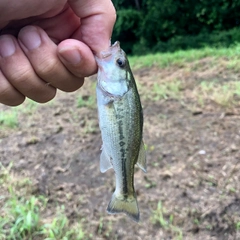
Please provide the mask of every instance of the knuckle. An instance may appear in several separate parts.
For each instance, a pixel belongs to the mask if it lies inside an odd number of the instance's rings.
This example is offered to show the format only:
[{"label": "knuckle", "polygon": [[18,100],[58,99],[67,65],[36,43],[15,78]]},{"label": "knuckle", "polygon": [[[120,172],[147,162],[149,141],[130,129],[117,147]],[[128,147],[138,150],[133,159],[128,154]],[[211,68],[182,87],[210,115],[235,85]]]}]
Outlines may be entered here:
[{"label": "knuckle", "polygon": [[44,61],[37,66],[36,67],[36,71],[40,76],[44,78],[48,78],[53,76],[58,72],[59,68],[59,63],[53,59],[51,60],[49,59],[48,61]]},{"label": "knuckle", "polygon": [[19,84],[23,84],[29,81],[27,80],[30,79],[33,77],[33,73],[30,68],[18,68],[16,69],[14,70],[16,71],[11,71],[9,74],[8,78],[15,83]]},{"label": "knuckle", "polygon": [[4,98],[6,98],[10,93],[10,87],[5,86],[1,86],[0,89],[0,93],[1,99]]}]

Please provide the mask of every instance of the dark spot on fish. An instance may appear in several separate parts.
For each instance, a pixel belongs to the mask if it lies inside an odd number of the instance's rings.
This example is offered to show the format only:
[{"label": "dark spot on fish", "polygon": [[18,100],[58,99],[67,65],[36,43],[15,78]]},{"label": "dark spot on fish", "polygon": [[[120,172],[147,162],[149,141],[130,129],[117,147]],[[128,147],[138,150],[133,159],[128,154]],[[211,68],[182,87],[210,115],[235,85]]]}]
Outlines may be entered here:
[{"label": "dark spot on fish", "polygon": [[124,118],[124,116],[119,114],[118,113],[117,118],[120,119]]},{"label": "dark spot on fish", "polygon": [[121,112],[125,109],[121,108],[117,108],[118,113],[119,112]]},{"label": "dark spot on fish", "polygon": [[[118,125],[119,137],[120,141],[124,139],[123,130],[123,122],[124,121],[120,120],[118,121]],[[121,119],[121,117],[119,118]]]}]

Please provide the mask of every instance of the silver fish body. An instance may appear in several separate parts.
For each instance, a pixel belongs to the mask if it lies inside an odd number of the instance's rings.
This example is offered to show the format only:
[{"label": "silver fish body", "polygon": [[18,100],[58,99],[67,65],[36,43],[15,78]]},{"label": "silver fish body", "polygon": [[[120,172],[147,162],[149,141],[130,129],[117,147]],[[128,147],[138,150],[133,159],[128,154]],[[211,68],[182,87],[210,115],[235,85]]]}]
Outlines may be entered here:
[{"label": "silver fish body", "polygon": [[146,173],[146,156],[144,146],[142,139],[143,120],[142,107],[134,78],[132,73],[125,53],[120,47],[119,42],[117,42],[106,51],[101,53],[96,59],[99,67],[98,74],[98,82],[96,90],[97,94],[97,99],[99,118],[99,123],[101,131],[103,144],[100,159],[100,171],[104,172],[111,168],[115,170],[116,186],[115,191],[109,204],[107,210],[110,213],[115,213],[124,212],[135,221],[139,222],[139,211],[134,188],[134,167],[136,163]]}]

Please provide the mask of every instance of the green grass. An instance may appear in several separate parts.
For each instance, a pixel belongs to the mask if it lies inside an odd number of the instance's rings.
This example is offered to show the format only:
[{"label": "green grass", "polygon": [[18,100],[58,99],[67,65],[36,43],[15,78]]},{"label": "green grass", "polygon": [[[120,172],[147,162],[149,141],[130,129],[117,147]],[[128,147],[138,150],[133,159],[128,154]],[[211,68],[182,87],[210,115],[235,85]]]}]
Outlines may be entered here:
[{"label": "green grass", "polygon": [[[176,99],[182,102],[190,108],[190,105],[196,105],[196,109],[200,107],[202,108],[210,102],[214,102],[220,106],[227,108],[239,104],[240,94],[240,83],[237,81],[240,68],[240,43],[228,48],[213,48],[207,47],[203,49],[193,50],[179,51],[172,53],[157,53],[139,57],[139,56],[129,58],[132,66],[136,70],[145,67],[149,67],[149,75],[148,80],[151,87],[151,91],[138,81],[139,91],[142,96],[142,99],[156,101],[163,99]],[[160,73],[155,78],[151,72],[151,66],[155,74],[158,70]],[[192,76],[189,86],[188,80]],[[217,79],[210,79],[213,75]],[[182,79],[186,74],[186,80]],[[206,58],[203,62],[199,60]],[[231,78],[227,80],[226,75]],[[161,71],[163,71],[164,75],[161,75]],[[179,76],[181,80],[175,78]],[[199,85],[199,79],[201,79],[201,83]],[[173,76],[171,80],[171,75]]]},{"label": "green grass", "polygon": [[36,196],[31,193],[33,187],[31,181],[27,178],[21,178],[13,174],[10,167],[6,168],[0,165],[0,182],[1,186],[0,195],[0,239],[13,240],[28,240],[35,239],[56,240],[60,239],[67,240],[75,240],[88,239],[82,228],[81,223],[71,225],[65,214],[64,207],[55,206],[55,209],[52,209],[53,214],[50,218],[45,216],[49,206],[47,198],[42,196]]},{"label": "green grass", "polygon": [[1,111],[0,114],[0,128],[3,127],[5,127],[14,128],[18,126],[18,111],[17,113],[16,109],[12,109],[12,110]]},{"label": "green grass", "polygon": [[240,229],[240,222],[238,222],[234,225],[236,226],[236,230],[239,231]]},{"label": "green grass", "polygon": [[231,57],[233,58],[229,59],[229,61],[226,66],[227,66],[228,69],[236,72],[239,72],[240,68],[239,61],[240,63],[239,57]]},{"label": "green grass", "polygon": [[152,218],[151,216],[152,223],[158,225],[162,228],[171,232],[175,237],[174,239],[177,240],[182,240],[183,238],[183,234],[181,228],[178,227],[174,225],[174,216],[171,214],[170,216],[166,217],[166,211],[164,207],[163,206],[161,201],[159,201],[157,207],[152,213]]},{"label": "green grass", "polygon": [[181,81],[175,80],[174,81],[166,82],[160,83],[162,84],[157,83],[157,82],[153,84],[153,87],[151,93],[153,94],[153,98],[156,102],[157,101],[161,99],[166,99],[170,98],[174,99],[179,97],[180,95],[181,85]]},{"label": "green grass", "polygon": [[227,107],[234,105],[238,101],[235,101],[235,97],[240,97],[240,83],[235,81],[231,81],[222,83],[220,83],[216,81],[202,81],[200,85],[195,91],[196,91],[195,95],[198,96],[198,102],[202,105],[204,105],[204,99],[209,99],[213,101],[222,106]]},{"label": "green grass", "polygon": [[30,99],[27,99],[24,104],[17,107],[17,109],[21,112],[29,114],[35,113],[34,112],[37,108],[39,105],[40,104]]},{"label": "green grass", "polygon": [[96,100],[95,96],[89,96],[85,97],[79,96],[77,99],[77,107],[80,108],[85,107],[94,108],[96,104]]},{"label": "green grass", "polygon": [[18,118],[19,114],[27,114],[29,115],[34,113],[34,112],[37,108],[39,104],[33,101],[34,100],[27,99],[22,105],[15,107],[10,107],[6,110],[0,112],[0,127],[14,128],[18,127],[19,123]]},{"label": "green grass", "polygon": [[207,47],[202,49],[190,50],[185,50],[187,51],[182,50],[171,53],[163,53],[149,54],[145,56],[135,56],[129,57],[129,60],[134,69],[139,69],[143,67],[149,67],[156,66],[162,68],[174,65],[180,66],[187,62],[196,61],[203,58],[210,57],[216,58],[225,57],[229,59],[229,67],[236,67],[240,59],[240,44],[236,44],[236,45],[229,48],[213,48]]}]

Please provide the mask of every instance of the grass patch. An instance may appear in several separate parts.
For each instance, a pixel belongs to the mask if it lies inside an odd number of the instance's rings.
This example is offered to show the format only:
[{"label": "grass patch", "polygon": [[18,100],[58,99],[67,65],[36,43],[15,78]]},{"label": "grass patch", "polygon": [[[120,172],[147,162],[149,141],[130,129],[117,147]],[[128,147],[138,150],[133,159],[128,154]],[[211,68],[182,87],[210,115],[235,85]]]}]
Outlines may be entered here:
[{"label": "grass patch", "polygon": [[0,114],[0,128],[3,127],[14,128],[18,126],[18,113],[16,109],[14,109],[12,110],[1,111]]},{"label": "grass patch", "polygon": [[0,182],[1,186],[0,195],[0,205],[1,209],[0,218],[0,239],[12,240],[16,239],[27,240],[36,239],[55,240],[53,239],[76,240],[86,239],[86,235],[82,229],[81,224],[71,225],[64,212],[64,207],[57,207],[53,210],[54,216],[46,217],[46,213],[49,206],[47,198],[42,196],[35,196],[31,194],[32,188],[33,187],[31,181],[27,178],[21,178],[13,174],[10,167],[6,168],[0,165]]},{"label": "grass patch", "polygon": [[18,110],[23,113],[30,114],[34,113],[34,112],[37,108],[39,105],[40,104],[30,99],[28,99],[24,102],[25,103],[17,107]]},{"label": "grass patch", "polygon": [[238,82],[227,82],[220,84],[219,82],[215,81],[210,82],[204,81],[203,80],[197,89],[196,88],[197,93],[194,94],[199,97],[198,102],[202,104],[203,106],[205,100],[209,99],[224,107],[229,107],[237,103],[237,102],[234,97],[240,97],[240,83]]},{"label": "grass patch", "polygon": [[157,101],[161,99],[166,99],[171,98],[176,99],[174,98],[179,98],[180,94],[181,86],[181,81],[175,80],[174,81],[164,82],[160,84],[156,83],[154,83],[153,87],[152,92],[154,96],[153,98],[156,102]]},{"label": "grass patch", "polygon": [[94,108],[96,104],[96,97],[94,96],[79,96],[77,99],[77,107],[80,108],[85,107]]},{"label": "grass patch", "polygon": [[34,113],[37,108],[39,104],[38,103],[33,101],[34,100],[27,99],[22,105],[15,107],[10,107],[6,110],[0,112],[0,127],[14,128],[18,127],[19,123],[18,118],[19,114],[25,114],[30,115]]},{"label": "grass patch", "polygon": [[148,90],[144,89],[144,87],[139,84],[140,85],[139,92],[143,92],[142,97],[144,99],[156,101],[158,101],[162,99],[179,99],[181,96],[182,86],[182,82],[178,80],[171,80],[173,81],[169,81],[158,83],[157,81],[153,83],[153,84],[150,91],[148,88]]},{"label": "grass patch", "polygon": [[240,63],[239,65],[240,60],[239,57],[234,57],[230,59],[229,60],[226,65],[226,68],[235,72],[239,72],[240,68]]},{"label": "grass patch", "polygon": [[163,206],[161,201],[159,201],[157,207],[157,209],[153,211],[151,219],[153,224],[159,225],[164,229],[170,231],[175,237],[174,239],[178,240],[182,240],[183,239],[183,235],[182,231],[179,227],[175,226],[173,222],[174,218],[172,214],[171,215],[167,217],[166,210]]},{"label": "grass patch", "polygon": [[208,47],[201,49],[189,50],[183,51],[185,50],[181,50],[171,53],[165,53],[149,54],[145,56],[133,56],[129,57],[129,61],[134,69],[139,69],[143,67],[149,67],[156,66],[162,68],[168,67],[174,65],[181,66],[185,63],[195,61],[207,57],[213,57],[215,58],[226,57],[234,63],[228,65],[230,66],[236,67],[236,62],[240,60],[240,43],[233,46],[228,48],[227,47],[217,48],[212,48]]},{"label": "grass patch", "polygon": [[[191,105],[196,106],[196,109],[205,107],[209,103],[213,102],[224,108],[231,108],[234,106],[239,105],[240,99],[240,84],[237,80],[240,67],[240,44],[237,44],[229,48],[211,48],[207,47],[203,49],[197,50],[178,51],[174,53],[152,54],[139,57],[129,57],[134,69],[135,68],[148,67],[155,66],[163,69],[163,75],[160,70],[153,68],[153,74],[159,71],[158,76],[152,76],[151,71],[147,76],[148,85],[151,89],[151,91],[140,83],[138,83],[139,91],[142,96],[142,99],[154,101],[158,101],[162,99],[176,99],[182,102],[190,108]],[[203,58],[205,59],[202,61],[198,61]],[[199,80],[201,81],[199,85]]]}]

